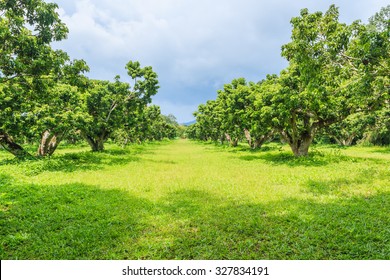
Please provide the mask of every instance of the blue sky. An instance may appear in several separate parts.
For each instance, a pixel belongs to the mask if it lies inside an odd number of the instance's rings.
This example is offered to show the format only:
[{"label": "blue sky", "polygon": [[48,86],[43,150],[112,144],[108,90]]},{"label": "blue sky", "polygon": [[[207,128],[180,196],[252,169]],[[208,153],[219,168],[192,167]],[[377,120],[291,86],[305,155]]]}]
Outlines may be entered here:
[{"label": "blue sky", "polygon": [[51,0],[58,4],[61,17],[68,27],[70,32],[67,40],[54,44],[55,48],[63,49],[73,58],[86,60],[91,69],[89,77],[97,79],[112,80],[118,73],[124,81],[130,82],[123,67],[129,60],[138,61],[144,66],[152,66],[159,77],[160,90],[153,99],[153,103],[160,106],[164,114],[174,114],[180,123],[195,119],[192,115],[198,105],[216,97],[217,91],[234,78],[243,77],[251,81],[258,81],[264,78],[266,74],[277,74],[288,64],[280,55],[282,45],[289,42],[291,33],[290,18],[299,15],[301,8],[308,8],[310,12],[325,11],[332,3],[339,7],[341,22],[350,23],[358,18],[364,22],[371,16],[388,4],[388,0],[354,0],[350,1],[306,0],[298,1],[276,0],[269,1],[258,0]]}]

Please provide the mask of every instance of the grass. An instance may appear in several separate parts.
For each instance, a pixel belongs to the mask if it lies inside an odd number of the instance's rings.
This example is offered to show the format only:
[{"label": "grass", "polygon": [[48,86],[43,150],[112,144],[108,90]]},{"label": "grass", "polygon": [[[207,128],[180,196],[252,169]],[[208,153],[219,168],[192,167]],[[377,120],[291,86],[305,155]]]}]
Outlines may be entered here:
[{"label": "grass", "polygon": [[90,153],[87,147],[71,148],[65,147],[49,159],[19,162],[4,152],[0,152],[0,259],[382,259],[390,260],[390,156],[388,148],[368,147],[355,147],[342,149],[332,146],[315,146],[309,158],[294,158],[287,148],[271,144],[258,151],[251,151],[245,147],[231,148],[182,140],[136,146],[124,149],[111,145],[102,153]]}]

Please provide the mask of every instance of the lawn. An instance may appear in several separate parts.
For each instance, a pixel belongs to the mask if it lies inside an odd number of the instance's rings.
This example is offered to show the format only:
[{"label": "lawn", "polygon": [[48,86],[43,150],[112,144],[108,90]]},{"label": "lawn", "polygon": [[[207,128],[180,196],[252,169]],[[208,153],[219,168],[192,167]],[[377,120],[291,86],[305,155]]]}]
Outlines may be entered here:
[{"label": "lawn", "polygon": [[183,140],[169,142],[135,145],[124,149],[110,144],[104,153],[91,153],[87,147],[72,148],[63,147],[50,159],[19,162],[0,150],[0,259],[302,259],[390,259],[390,148],[354,147],[343,149],[332,146],[315,146],[308,158],[294,158],[288,148],[269,143],[261,151],[251,151],[244,146],[232,148]]}]

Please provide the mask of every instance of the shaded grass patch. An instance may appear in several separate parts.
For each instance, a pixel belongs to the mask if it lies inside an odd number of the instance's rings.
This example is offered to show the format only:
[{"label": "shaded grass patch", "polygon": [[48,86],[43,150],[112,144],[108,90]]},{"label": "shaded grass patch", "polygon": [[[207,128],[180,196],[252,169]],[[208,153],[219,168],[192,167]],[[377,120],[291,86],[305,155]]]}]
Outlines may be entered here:
[{"label": "shaded grass patch", "polygon": [[1,244],[0,255],[2,259],[107,259],[126,258],[127,253],[123,247],[124,243],[132,243],[137,237],[142,227],[142,213],[148,209],[148,203],[141,199],[132,197],[118,190],[103,190],[95,187],[82,184],[69,184],[56,186],[20,185],[11,185],[2,189],[1,205],[10,204],[8,211],[0,212],[1,218],[0,226]]}]

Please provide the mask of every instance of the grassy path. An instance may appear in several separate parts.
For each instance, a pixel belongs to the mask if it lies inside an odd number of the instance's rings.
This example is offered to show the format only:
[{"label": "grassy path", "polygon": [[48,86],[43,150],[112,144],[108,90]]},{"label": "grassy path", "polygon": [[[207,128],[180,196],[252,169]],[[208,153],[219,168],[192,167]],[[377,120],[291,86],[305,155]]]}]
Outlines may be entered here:
[{"label": "grassy path", "polygon": [[9,160],[6,154],[0,152],[0,259],[268,259],[390,259],[390,164],[390,154],[387,148],[353,148],[345,150],[324,147],[315,152],[312,157],[305,159],[293,159],[289,152],[280,151],[279,147],[269,146],[262,151],[253,152],[244,148],[232,149],[180,140],[172,142],[120,149],[110,145],[105,153],[95,154],[82,150],[64,149],[50,160],[19,163]]}]

